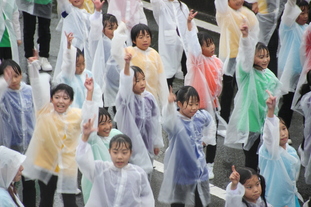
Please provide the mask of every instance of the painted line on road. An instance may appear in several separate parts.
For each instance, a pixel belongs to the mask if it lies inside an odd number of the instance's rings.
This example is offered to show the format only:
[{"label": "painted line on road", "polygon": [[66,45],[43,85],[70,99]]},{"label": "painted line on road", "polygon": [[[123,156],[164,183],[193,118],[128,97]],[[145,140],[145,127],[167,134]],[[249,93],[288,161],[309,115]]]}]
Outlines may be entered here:
[{"label": "painted line on road", "polygon": [[[208,30],[218,33],[220,33],[220,28],[216,25],[200,20],[195,18],[196,19],[194,19],[197,26],[205,29]],[[152,11],[153,10],[152,7],[151,3],[145,1],[141,1],[143,2],[144,9],[145,8]]]},{"label": "painted line on road", "polygon": [[[225,200],[226,195],[226,191],[212,184],[208,184],[210,185],[210,194],[219,198]],[[154,166],[156,171],[163,173],[164,171],[164,167],[163,163],[162,163],[158,161],[154,160],[153,163]]]}]

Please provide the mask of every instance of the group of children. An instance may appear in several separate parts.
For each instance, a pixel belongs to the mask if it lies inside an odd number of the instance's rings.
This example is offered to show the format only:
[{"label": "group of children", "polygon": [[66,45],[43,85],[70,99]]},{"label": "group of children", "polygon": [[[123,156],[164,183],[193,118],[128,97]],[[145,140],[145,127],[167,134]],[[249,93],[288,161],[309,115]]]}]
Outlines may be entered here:
[{"label": "group of children", "polygon": [[[232,167],[231,182],[227,188],[226,206],[300,206],[296,183],[300,168],[300,160],[294,148],[286,144],[289,138],[287,121],[276,117],[278,98],[289,92],[291,99],[287,99],[288,94],[283,96],[284,110],[291,110],[284,106],[292,103],[294,92],[302,88],[293,104],[305,117],[306,126],[310,122],[309,103],[311,77],[308,67],[308,40],[310,32],[306,24],[307,2],[287,0],[280,27],[281,35],[280,59],[287,60],[278,65],[283,69],[279,79],[268,68],[270,59],[269,48],[257,40],[260,28],[255,14],[243,5],[243,0],[215,0],[217,22],[221,30],[220,43],[220,59],[215,56],[215,42],[206,32],[198,32],[193,20],[197,13],[178,0],[151,0],[155,18],[159,26],[159,53],[151,47],[152,34],[143,11],[141,1],[128,0],[121,4],[115,0],[109,0],[108,14],[101,14],[104,1],[92,0],[95,11],[91,14],[87,11],[83,0],[59,0],[59,8],[62,18],[59,26],[62,30],[59,53],[52,81],[47,73],[38,73],[43,66],[35,51],[32,57],[28,57],[28,71],[31,87],[23,82],[21,68],[14,60],[4,60],[0,66],[0,112],[1,116],[0,131],[0,144],[13,150],[0,146],[1,193],[10,199],[0,199],[0,204],[12,202],[12,206],[36,206],[36,190],[34,180],[38,180],[40,188],[40,206],[53,206],[54,192],[61,193],[65,206],[77,206],[76,201],[78,167],[82,173],[82,193],[86,206],[154,206],[154,196],[150,186],[153,168],[153,160],[163,146],[162,127],[168,136],[169,145],[165,152],[163,180],[158,198],[160,202],[176,206],[193,205],[197,207],[210,205],[209,179],[214,179],[213,168],[216,151],[217,126],[221,124],[227,127],[225,142],[226,146],[244,149],[246,169]],[[306,168],[305,175],[307,184],[311,180],[309,127],[305,127],[302,162]],[[174,77],[181,70],[185,73],[185,85],[174,94],[172,88]],[[18,198],[14,184],[21,179],[22,170],[23,204]],[[304,40],[305,63],[300,62],[298,45]],[[108,107],[113,107],[117,129],[112,129],[112,117],[107,111]],[[235,81],[238,88],[231,117],[230,113]],[[3,13],[4,20],[10,20],[8,13]],[[290,51],[294,54],[288,57],[286,51]],[[259,0],[253,5],[262,5]],[[14,13],[17,7],[11,6]],[[9,30],[10,22],[6,21]],[[50,91],[50,80],[53,84]]]}]

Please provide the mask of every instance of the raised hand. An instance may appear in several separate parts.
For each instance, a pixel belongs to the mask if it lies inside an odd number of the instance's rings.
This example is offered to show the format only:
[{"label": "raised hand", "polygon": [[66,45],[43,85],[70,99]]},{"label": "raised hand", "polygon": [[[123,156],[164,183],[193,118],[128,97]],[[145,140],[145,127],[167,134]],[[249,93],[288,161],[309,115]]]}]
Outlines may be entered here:
[{"label": "raised hand", "polygon": [[266,104],[268,108],[268,112],[267,116],[272,118],[273,116],[274,118],[274,112],[276,105],[276,97],[272,96],[271,92],[267,90],[265,91],[267,92],[269,96],[267,100],[266,99]]},{"label": "raised hand", "polygon": [[88,92],[89,91],[93,91],[94,89],[94,81],[92,77],[88,77],[87,73],[86,76],[86,77],[84,85]]},{"label": "raised hand", "polygon": [[93,0],[93,3],[96,11],[100,12],[102,9],[103,5],[105,2],[105,0]]},{"label": "raised hand", "polygon": [[70,49],[71,47],[72,41],[74,38],[73,33],[71,32],[67,34],[68,33],[64,32],[67,39],[67,49]]},{"label": "raised hand", "polygon": [[198,12],[196,12],[192,9],[191,9],[188,16],[187,21],[187,26],[189,31],[191,31],[192,27],[192,20],[194,19]]},{"label": "raised hand", "polygon": [[240,180],[240,175],[236,170],[234,165],[232,165],[232,172],[229,177],[230,181],[232,182],[231,186],[231,190],[235,190],[237,187],[238,183]]},{"label": "raised hand", "polygon": [[92,119],[88,119],[88,121],[84,124],[83,125],[83,133],[82,140],[85,142],[87,142],[91,133],[95,131],[97,131],[97,129],[93,127],[95,117]]},{"label": "raised hand", "polygon": [[14,73],[15,73],[13,69],[11,68],[13,67],[7,67],[4,71],[4,75],[3,73],[4,78],[6,81],[9,86],[12,81]]},{"label": "raised hand", "polygon": [[129,76],[130,74],[130,62],[132,58],[132,56],[128,51],[126,47],[125,49],[125,55],[124,59],[125,61],[124,74]]},{"label": "raised hand", "polygon": [[242,35],[244,38],[248,36],[248,31],[249,33],[248,29],[248,25],[245,18],[244,17],[242,23],[240,27],[240,32],[241,30]]}]

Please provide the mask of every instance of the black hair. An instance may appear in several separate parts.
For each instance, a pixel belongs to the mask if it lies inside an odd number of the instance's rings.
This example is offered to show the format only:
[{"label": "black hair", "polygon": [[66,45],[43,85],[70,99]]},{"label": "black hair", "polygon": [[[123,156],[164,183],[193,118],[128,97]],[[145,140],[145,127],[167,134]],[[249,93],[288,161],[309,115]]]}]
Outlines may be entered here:
[{"label": "black hair", "polygon": [[74,91],[72,87],[66,84],[62,83],[60,84],[59,84],[52,88],[50,93],[50,97],[52,100],[53,95],[58,91],[64,91],[69,97],[72,102],[74,98]]},{"label": "black hair", "polygon": [[135,82],[137,80],[138,76],[138,74],[142,74],[145,78],[145,75],[143,71],[140,67],[136,66],[131,66],[131,68],[134,72]]},{"label": "black hair", "polygon": [[75,49],[77,49],[76,54],[76,60],[82,55],[84,58],[84,51],[82,51],[78,48]]},{"label": "black hair", "polygon": [[3,75],[5,70],[8,66],[11,66],[14,72],[19,75],[22,75],[21,69],[19,65],[13,60],[9,59],[7,59],[3,61],[0,65],[0,75]]},{"label": "black hair", "polygon": [[[111,116],[107,110],[105,108],[99,107],[98,122],[99,123],[105,121],[103,122],[107,121],[107,119],[108,117],[111,121]],[[106,116],[106,119],[103,118],[105,118]]]},{"label": "black hair", "polygon": [[141,31],[143,35],[149,34],[152,41],[152,34],[150,29],[147,25],[139,23],[140,24],[136,24],[131,30],[131,38],[133,46],[133,47],[137,45],[134,42],[138,36],[139,36],[139,35]]},{"label": "black hair", "polygon": [[127,135],[123,134],[117,134],[119,135],[115,135],[110,141],[109,145],[109,149],[112,149],[112,144],[115,143],[116,143],[116,147],[118,148],[123,145],[128,149],[131,151],[132,151],[132,142],[131,140]]},{"label": "black hair", "polygon": [[[255,56],[258,52],[262,51],[266,51],[269,56],[270,56],[269,50],[267,46],[263,43],[262,42],[258,42],[256,45],[255,50]],[[262,69],[261,67],[255,64],[252,66],[257,69]]]},{"label": "black hair", "polygon": [[307,83],[303,84],[300,89],[299,92],[301,95],[295,104],[296,106],[302,98],[303,96],[304,95],[309,92],[311,91],[311,70],[309,70],[306,75],[306,79]]},{"label": "black hair", "polygon": [[188,104],[190,98],[196,98],[199,103],[200,100],[199,95],[195,88],[191,86],[182,86],[184,87],[180,88],[177,94],[176,102],[180,101],[182,105],[185,101]]},{"label": "black hair", "polygon": [[306,8],[304,7],[309,8],[309,5],[307,1],[303,0],[296,0],[296,5],[301,8],[301,10],[305,9]]},{"label": "black hair", "polygon": [[[243,185],[245,184],[247,180],[251,178],[253,175],[257,176],[260,182],[260,183],[262,190],[261,197],[264,202],[266,207],[268,206],[267,203],[265,196],[265,191],[266,185],[264,177],[255,171],[254,169],[246,167],[240,167],[242,168],[237,168],[237,170],[235,170],[239,173],[240,177],[240,181],[239,182]],[[246,204],[247,207],[249,207],[248,203],[246,201],[243,196],[242,201],[242,202]]]},{"label": "black hair", "polygon": [[202,48],[202,46],[205,42],[206,46],[208,46],[211,44],[214,44],[214,41],[212,37],[206,32],[200,32],[197,34],[200,45]]},{"label": "black hair", "polygon": [[107,14],[103,14],[102,22],[103,26],[103,29],[106,28],[106,27],[108,24],[113,25],[117,25],[118,27],[118,22],[115,16],[111,14],[105,13]]}]

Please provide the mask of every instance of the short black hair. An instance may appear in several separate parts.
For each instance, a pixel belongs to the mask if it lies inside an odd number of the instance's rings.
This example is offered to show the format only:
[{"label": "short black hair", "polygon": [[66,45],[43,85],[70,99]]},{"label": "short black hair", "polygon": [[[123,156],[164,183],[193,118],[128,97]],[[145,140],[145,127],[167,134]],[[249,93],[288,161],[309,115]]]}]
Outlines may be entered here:
[{"label": "short black hair", "polygon": [[202,48],[202,46],[204,43],[205,42],[207,47],[208,46],[211,44],[215,44],[213,38],[206,32],[200,32],[197,34],[200,45]]},{"label": "short black hair", "polygon": [[53,95],[58,91],[65,91],[65,92],[69,97],[72,102],[74,99],[74,91],[72,87],[66,84],[62,83],[60,84],[59,84],[52,88],[50,93],[50,97],[52,100]]},{"label": "short black hair", "polygon": [[99,107],[98,122],[99,123],[103,121],[107,121],[107,119],[104,120],[104,117],[108,117],[111,121],[111,116],[107,110],[105,108]]},{"label": "short black hair", "polygon": [[102,22],[103,26],[103,30],[108,24],[113,25],[117,25],[118,27],[118,22],[115,16],[111,14],[107,13],[105,14],[103,14]]},{"label": "short black hair", "polygon": [[13,70],[16,74],[20,75],[22,74],[20,66],[13,60],[9,59],[7,59],[3,61],[0,65],[0,75],[3,75],[5,70],[8,66],[11,66]]},{"label": "short black hair", "polygon": [[191,86],[184,86],[178,90],[177,95],[176,101],[178,102],[179,100],[183,105],[186,101],[187,105],[188,103],[191,97],[192,98],[197,99],[198,103],[200,100],[199,95],[195,88]]},{"label": "short black hair", "polygon": [[131,30],[131,38],[133,46],[133,47],[137,45],[134,42],[138,36],[139,36],[139,35],[141,31],[144,36],[146,33],[150,35],[151,41],[152,39],[152,34],[150,29],[147,25],[139,23],[140,24],[136,24]]},{"label": "short black hair", "polygon": [[127,135],[123,134],[118,134],[113,137],[112,138],[110,141],[109,145],[109,149],[112,149],[112,144],[115,143],[116,143],[116,147],[119,148],[122,144],[131,151],[132,151],[132,142],[131,140]]}]

